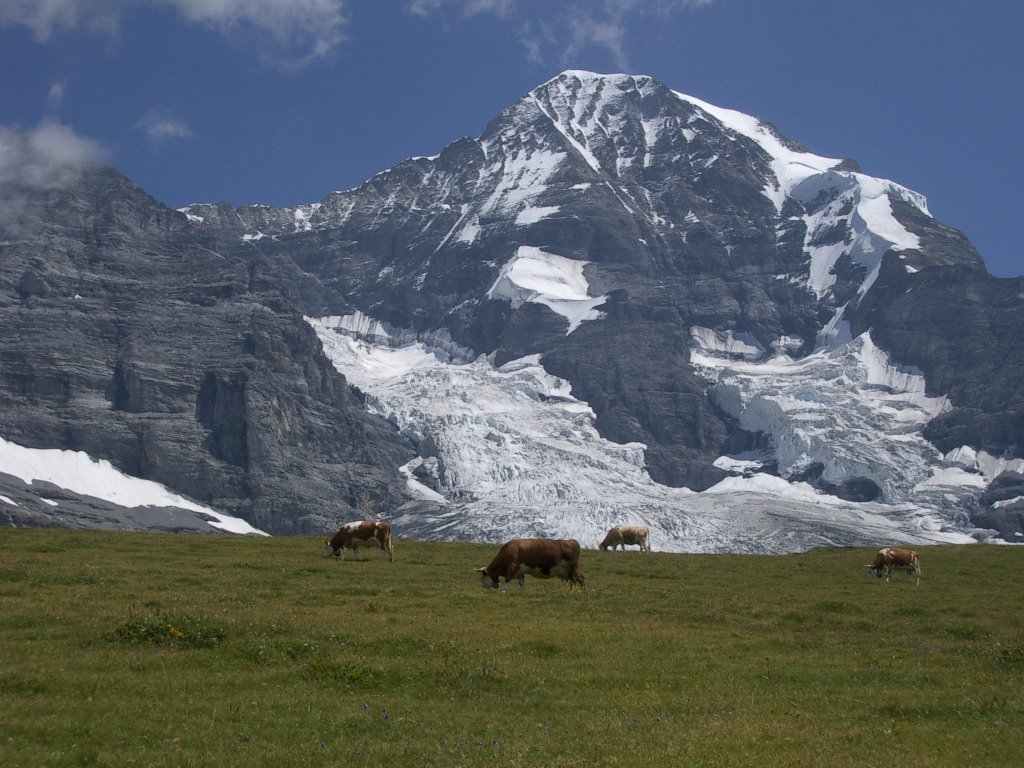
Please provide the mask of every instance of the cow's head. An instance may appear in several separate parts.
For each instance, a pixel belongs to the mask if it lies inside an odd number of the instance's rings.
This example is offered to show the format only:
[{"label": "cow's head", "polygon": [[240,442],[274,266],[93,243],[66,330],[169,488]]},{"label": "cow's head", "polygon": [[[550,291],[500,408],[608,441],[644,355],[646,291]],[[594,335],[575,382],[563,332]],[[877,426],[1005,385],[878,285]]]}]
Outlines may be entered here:
[{"label": "cow's head", "polygon": [[499,580],[498,577],[493,577],[488,573],[486,568],[479,568],[475,571],[481,574],[481,585],[483,589],[498,588],[499,584]]},{"label": "cow's head", "polygon": [[340,552],[334,548],[331,544],[329,539],[325,538],[323,539],[324,545],[323,557],[337,556]]}]

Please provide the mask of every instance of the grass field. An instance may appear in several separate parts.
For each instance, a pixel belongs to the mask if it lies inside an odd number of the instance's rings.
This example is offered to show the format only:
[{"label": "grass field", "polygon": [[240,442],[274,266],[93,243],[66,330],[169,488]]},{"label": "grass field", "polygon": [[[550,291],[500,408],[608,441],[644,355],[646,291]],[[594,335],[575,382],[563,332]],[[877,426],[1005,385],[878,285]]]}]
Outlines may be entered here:
[{"label": "grass field", "polygon": [[472,568],[489,563],[496,546],[396,541],[396,562],[322,560],[320,541],[309,538],[246,538],[4,529],[0,531],[0,766],[18,766],[672,766],[1024,766],[1024,548],[975,546],[923,548],[921,587],[901,575],[890,584],[866,576],[864,550],[828,550],[778,557],[583,552],[589,592],[571,594],[563,582],[528,580],[526,593],[482,590]]}]

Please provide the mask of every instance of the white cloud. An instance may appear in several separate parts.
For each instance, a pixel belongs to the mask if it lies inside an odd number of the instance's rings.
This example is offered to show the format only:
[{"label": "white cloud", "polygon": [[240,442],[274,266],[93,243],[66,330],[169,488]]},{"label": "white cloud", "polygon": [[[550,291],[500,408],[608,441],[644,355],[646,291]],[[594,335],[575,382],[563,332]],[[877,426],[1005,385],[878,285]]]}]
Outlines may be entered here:
[{"label": "white cloud", "polygon": [[140,126],[152,141],[163,141],[174,139],[191,138],[194,134],[190,127],[182,120],[165,110],[154,109],[149,111],[140,122]]},{"label": "white cloud", "polygon": [[65,188],[77,180],[87,167],[102,160],[106,153],[97,142],[77,135],[68,126],[48,121],[33,130],[26,132],[0,125],[0,225],[11,225],[18,220],[24,208],[28,189],[45,190]]},{"label": "white cloud", "polygon": [[97,142],[77,135],[67,126],[57,123],[45,122],[32,131],[24,132],[0,125],[0,184],[5,184],[43,188],[61,188],[76,178],[85,167],[101,160],[105,153]]},{"label": "white cloud", "polygon": [[490,12],[502,17],[508,16],[515,6],[515,0],[410,0],[407,6],[408,10],[416,15],[425,16],[447,7],[454,7],[461,10],[465,15],[470,16],[486,12]]},{"label": "white cloud", "polygon": [[62,105],[64,97],[66,85],[64,82],[53,82],[49,88],[47,96],[47,107],[50,112],[55,112]]},{"label": "white cloud", "polygon": [[572,59],[583,49],[591,45],[606,48],[617,67],[625,71],[629,68],[625,42],[626,29],[622,19],[601,20],[586,14],[580,14],[566,20],[569,38],[563,58],[563,63]]},{"label": "white cloud", "polygon": [[24,26],[30,28],[39,42],[46,42],[57,30],[82,28],[94,31],[101,30],[109,32],[116,29],[118,16],[122,7],[127,4],[126,0],[0,0],[0,26]]},{"label": "white cloud", "polygon": [[345,39],[344,29],[347,22],[343,7],[343,0],[144,0],[176,7],[189,22],[204,24],[223,31],[246,27],[269,36],[292,58],[290,63],[299,65],[330,53]]},{"label": "white cloud", "polygon": [[32,30],[38,41],[45,42],[56,32],[63,30],[116,31],[122,16],[134,9],[157,6],[172,7],[188,22],[208,26],[222,32],[251,31],[272,40],[291,64],[300,64],[329,53],[343,41],[347,18],[344,13],[344,0],[0,0],[0,26],[25,26]]},{"label": "white cloud", "polygon": [[488,13],[515,23],[516,34],[524,46],[528,60],[534,63],[543,63],[546,50],[558,51],[563,65],[589,46],[606,49],[617,67],[628,69],[627,40],[631,19],[641,16],[667,17],[676,12],[701,8],[712,4],[714,0],[553,0],[546,3],[526,3],[521,0],[410,0],[406,7],[413,14],[424,17],[450,9],[460,11],[466,16]]}]

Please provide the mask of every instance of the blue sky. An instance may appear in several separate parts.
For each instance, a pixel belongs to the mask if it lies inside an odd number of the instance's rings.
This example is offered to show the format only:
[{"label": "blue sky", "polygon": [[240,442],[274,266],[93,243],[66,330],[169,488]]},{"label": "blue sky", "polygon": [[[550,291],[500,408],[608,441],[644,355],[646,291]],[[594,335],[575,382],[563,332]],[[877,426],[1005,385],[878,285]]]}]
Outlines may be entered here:
[{"label": "blue sky", "polygon": [[[392,0],[0,0],[0,138],[12,129],[47,139],[46,147],[103,158],[160,201],[177,208],[191,202],[294,204],[313,202],[332,190],[348,188],[412,155],[433,155],[460,136],[477,136],[503,108],[564,69],[649,74],[678,91],[764,118],[818,155],[855,158],[866,173],[895,180],[927,196],[933,216],[965,232],[997,276],[1024,275],[1024,254],[1015,231],[1024,208],[1024,44],[1024,4],[1017,0],[857,0]],[[0,181],[8,163],[0,154]]]}]

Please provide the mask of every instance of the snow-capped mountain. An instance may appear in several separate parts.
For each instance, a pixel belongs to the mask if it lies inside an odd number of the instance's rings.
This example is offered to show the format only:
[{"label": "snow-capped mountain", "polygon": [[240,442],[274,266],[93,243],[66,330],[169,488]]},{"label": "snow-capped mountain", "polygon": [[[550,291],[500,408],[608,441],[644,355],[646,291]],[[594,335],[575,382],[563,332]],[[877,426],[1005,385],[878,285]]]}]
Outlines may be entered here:
[{"label": "snow-capped mountain", "polygon": [[[922,196],[894,182],[861,173],[853,161],[821,157],[782,137],[764,121],[681,94],[648,77],[569,71],[536,88],[496,117],[479,138],[461,138],[433,157],[412,158],[356,187],[299,207],[196,205],[168,215],[179,247],[228,259],[244,276],[218,295],[215,279],[205,297],[214,306],[248,300],[254,284],[274,285],[273,313],[300,310],[336,370],[360,390],[355,399],[407,442],[380,450],[409,479],[373,488],[348,481],[345,503],[292,513],[315,524],[360,513],[389,517],[409,535],[487,539],[527,533],[574,536],[590,544],[615,522],[647,521],[663,549],[789,550],[820,544],[960,540],[996,529],[1011,539],[1020,529],[1018,445],[1023,445],[1024,281],[992,278],[964,236],[934,220]],[[269,463],[248,446],[249,432],[269,417],[272,435],[305,423],[306,415],[271,394],[250,408],[249,390],[224,372],[208,383],[200,369],[181,395],[214,448],[202,463],[235,462],[246,478],[261,480],[301,472],[285,451]],[[287,445],[331,456],[329,440],[312,424]],[[303,364],[274,339],[270,369]],[[144,397],[147,368],[120,364],[140,380],[127,389]],[[240,487],[233,498],[258,499],[261,489]],[[221,275],[226,266],[211,260],[201,268]],[[276,501],[266,518],[287,514]]]}]

